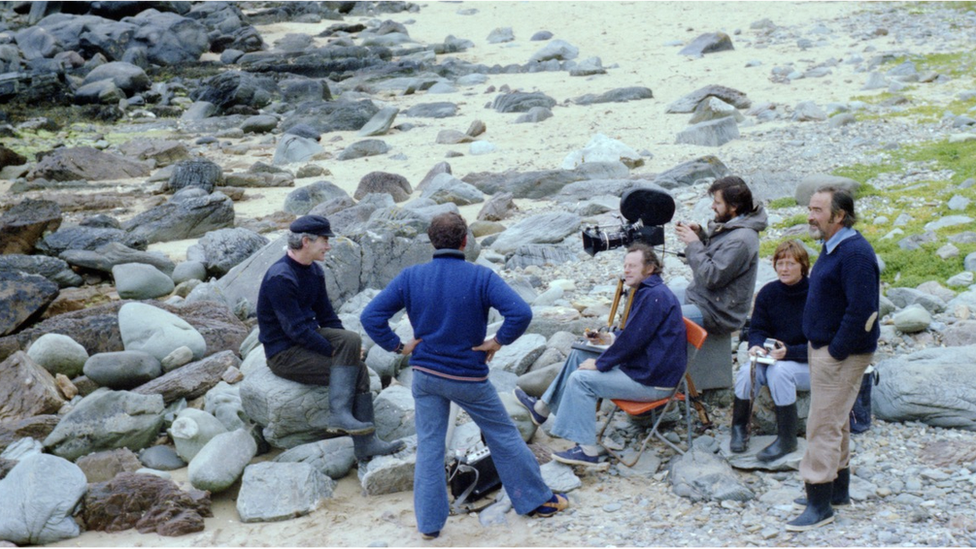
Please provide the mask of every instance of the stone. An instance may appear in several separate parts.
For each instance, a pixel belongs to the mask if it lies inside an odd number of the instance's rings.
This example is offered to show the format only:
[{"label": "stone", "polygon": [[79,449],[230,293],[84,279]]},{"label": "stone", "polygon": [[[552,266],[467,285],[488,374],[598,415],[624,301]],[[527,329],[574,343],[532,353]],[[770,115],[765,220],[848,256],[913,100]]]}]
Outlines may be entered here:
[{"label": "stone", "polygon": [[339,437],[300,445],[283,452],[274,459],[275,462],[297,462],[309,464],[320,473],[336,480],[345,477],[356,463],[356,459],[354,455],[354,449],[351,437]]},{"label": "stone", "polygon": [[20,545],[38,545],[49,544],[76,537],[80,534],[80,528],[72,516],[88,489],[85,475],[78,466],[62,458],[45,454],[39,454],[20,461],[0,482],[0,501],[4,502],[0,520],[0,539]]},{"label": "stone", "polygon": [[738,109],[748,109],[751,105],[751,101],[745,93],[728,87],[714,85],[710,85],[699,89],[679,99],[670,105],[665,112],[670,113],[690,113],[694,112],[700,103],[709,97],[715,97],[733,106]]},{"label": "stone", "polygon": [[500,192],[492,196],[484,205],[478,214],[477,219],[487,221],[500,221],[510,217],[519,210],[514,201],[514,194],[506,192]]},{"label": "stone", "polygon": [[935,295],[917,289],[907,288],[890,288],[885,296],[896,306],[903,309],[915,305],[917,305],[932,314],[940,313],[946,309],[946,302],[941,298]]},{"label": "stone", "polygon": [[458,108],[456,104],[449,102],[435,102],[415,105],[409,108],[404,114],[407,116],[422,118],[444,118],[456,116]]},{"label": "stone", "polygon": [[150,305],[132,302],[127,303],[120,308],[118,314],[119,330],[125,350],[143,351],[161,361],[176,348],[186,346],[193,350],[194,357],[202,359],[208,347],[202,335],[186,321],[171,313]]},{"label": "stone", "polygon": [[52,374],[35,362],[25,352],[17,351],[0,363],[0,421],[23,420],[34,416],[56,413],[64,403]]},{"label": "stone", "polygon": [[268,244],[269,240],[265,237],[249,229],[243,228],[226,228],[208,232],[198,241],[198,245],[202,249],[208,274],[218,278],[227,274],[232,268],[245,260]]},{"label": "stone", "polygon": [[99,385],[113,389],[132,389],[158,377],[163,373],[159,360],[145,352],[133,350],[129,351],[98,353],[88,358],[83,366],[84,375]]},{"label": "stone", "polygon": [[415,413],[415,404],[409,387],[401,385],[392,385],[381,391],[374,401],[374,423],[376,427],[376,434],[381,440],[390,441],[416,435],[416,428],[414,423]]},{"label": "stone", "polygon": [[359,130],[358,135],[362,137],[370,137],[384,135],[390,130],[399,112],[399,108],[395,107],[386,107],[379,111]]},{"label": "stone", "polygon": [[132,237],[147,243],[163,242],[201,237],[210,231],[233,226],[235,216],[233,202],[230,197],[219,191],[208,194],[199,189],[186,188],[177,192],[168,202],[140,213],[123,224],[123,229]]},{"label": "stone", "polygon": [[79,344],[69,337],[61,334],[52,333],[43,335],[32,343],[28,350],[27,354],[34,362],[48,370],[53,375],[60,373],[70,377],[75,377],[80,375],[88,357],[87,351]]},{"label": "stone", "polygon": [[156,168],[166,167],[188,158],[190,152],[183,143],[176,140],[155,139],[137,138],[120,145],[119,149],[125,156],[138,159],[143,161],[150,160],[154,162]]},{"label": "stone", "polygon": [[282,210],[285,212],[298,216],[308,214],[315,206],[337,198],[349,198],[348,194],[338,186],[329,181],[319,181],[296,189],[290,192],[286,198]]},{"label": "stone", "polygon": [[[563,359],[558,362],[549,364],[542,368],[533,367],[530,371],[519,376],[517,384],[522,389],[531,396],[541,397],[555,379],[562,368],[563,364]],[[543,355],[548,352],[544,351]]]},{"label": "stone", "polygon": [[194,357],[193,350],[186,346],[182,346],[175,349],[159,362],[163,372],[169,372],[192,362]]},{"label": "stone", "polygon": [[892,318],[895,328],[904,333],[917,333],[926,330],[932,322],[932,318],[927,310],[921,306],[914,304],[894,314]]},{"label": "stone", "polygon": [[703,146],[720,146],[740,136],[737,123],[733,117],[725,117],[695,124],[678,133],[676,137],[676,143]]},{"label": "stone", "polygon": [[574,473],[573,467],[553,460],[541,466],[540,468],[543,479],[547,486],[555,492],[562,493],[571,491],[581,487],[582,483],[581,479]]},{"label": "stone", "polygon": [[693,116],[689,121],[689,124],[695,124],[721,118],[732,117],[738,124],[746,119],[735,107],[716,97],[710,96],[700,102],[695,109]]},{"label": "stone", "polygon": [[812,101],[802,101],[795,106],[791,120],[800,122],[809,121],[823,121],[827,119],[827,115],[825,111],[818,106]]},{"label": "stone", "polygon": [[413,489],[413,479],[416,460],[416,441],[415,436],[405,441],[408,447],[404,450],[393,455],[376,457],[371,460],[360,469],[360,479],[364,492],[369,496],[409,491]]},{"label": "stone", "polygon": [[168,471],[179,469],[186,467],[187,463],[181,459],[173,448],[169,446],[153,446],[140,451],[138,458],[145,467],[155,470]]},{"label": "stone", "polygon": [[408,199],[413,190],[409,182],[404,176],[397,174],[376,171],[369,173],[362,177],[353,196],[357,200],[362,200],[367,194],[374,193],[386,193],[393,197],[394,202],[402,202]]},{"label": "stone", "polygon": [[41,276],[19,272],[5,271],[0,271],[0,336],[11,334],[32,323],[38,319],[59,294],[58,285]]},{"label": "stone", "polygon": [[525,113],[536,107],[540,107],[550,109],[555,106],[556,100],[548,96],[541,92],[522,92],[516,91],[496,96],[492,103],[491,108],[500,113],[510,113],[514,112]]},{"label": "stone", "polygon": [[44,234],[57,231],[62,222],[62,214],[61,209],[56,202],[47,200],[38,200],[28,198],[14,205],[3,213],[0,217],[0,254],[30,254],[34,251],[36,243],[42,238]]},{"label": "stone", "polygon": [[618,88],[599,94],[587,94],[572,99],[571,101],[578,105],[589,105],[605,103],[628,102],[628,101],[648,99],[653,98],[653,93],[651,89],[645,87],[636,86],[632,87]]},{"label": "stone", "polygon": [[884,359],[875,366],[881,380],[872,390],[872,408],[876,417],[888,421],[916,421],[937,427],[976,430],[976,414],[970,404],[976,396],[976,387],[972,373],[972,365],[976,359],[976,344],[961,347],[929,348],[906,355]]},{"label": "stone", "polygon": [[528,243],[551,243],[560,242],[566,237],[577,232],[581,222],[580,218],[574,214],[566,212],[556,212],[535,215],[528,217],[517,223],[498,236],[491,246],[493,250],[504,254],[514,252],[518,246]]},{"label": "stone", "polygon": [[860,183],[852,179],[844,177],[825,174],[815,174],[803,177],[797,186],[794,195],[798,205],[805,207],[809,205],[809,200],[819,187],[826,186],[833,186],[848,190],[855,194],[860,185]]},{"label": "stone", "polygon": [[191,462],[204,446],[217,435],[228,432],[224,425],[215,417],[207,412],[192,408],[186,408],[179,413],[172,425],[167,431],[174,443],[176,452],[180,459],[186,462]]},{"label": "stone", "polygon": [[486,39],[489,44],[494,44],[515,41],[514,33],[511,27],[497,27],[491,31]]},{"label": "stone", "polygon": [[753,434],[749,440],[746,452],[740,453],[732,453],[729,449],[729,436],[723,436],[719,437],[720,456],[728,461],[729,465],[735,469],[746,470],[779,471],[795,471],[799,469],[800,461],[805,453],[807,444],[802,432],[798,433],[798,445],[796,450],[776,460],[769,462],[759,461],[756,457],[758,453],[769,445],[776,439],[774,422],[774,428],[771,435],[759,435]]},{"label": "stone", "polygon": [[583,149],[571,152],[562,160],[561,169],[573,169],[585,162],[621,162],[631,168],[643,165],[643,160],[637,151],[618,140],[610,138],[602,134],[595,134]]},{"label": "stone", "polygon": [[451,203],[462,206],[478,203],[484,201],[484,194],[475,187],[456,178],[449,174],[440,174],[421,192],[421,198],[431,199],[438,204]]},{"label": "stone", "polygon": [[169,276],[150,265],[139,263],[127,263],[117,265],[112,268],[112,273],[119,296],[124,299],[152,299],[168,295],[175,289],[175,285]]},{"label": "stone", "polygon": [[321,501],[331,497],[335,486],[335,481],[324,475],[309,464],[297,462],[264,462],[250,465],[245,468],[236,503],[238,513],[243,523],[279,521],[306,515],[318,508]]},{"label": "stone", "polygon": [[39,161],[30,174],[29,179],[45,179],[51,181],[70,181],[81,180],[92,181],[115,180],[149,176],[150,171],[149,166],[143,163],[134,161],[112,154],[100,151],[92,147],[66,147],[56,149]]},{"label": "stone", "polygon": [[226,490],[240,478],[244,469],[257,452],[257,445],[250,433],[243,429],[219,434],[213,438],[200,450],[189,464],[188,471],[188,479],[195,488],[216,493]]},{"label": "stone", "polygon": [[554,60],[563,61],[575,59],[579,53],[579,49],[566,41],[557,39],[551,41],[542,48],[530,56],[529,63],[538,63],[550,60]]},{"label": "stone", "polygon": [[576,67],[570,70],[570,76],[590,76],[607,73],[606,69],[602,66],[602,60],[598,57],[591,57],[579,62]]},{"label": "stone", "polygon": [[671,189],[690,186],[702,179],[717,179],[733,173],[716,156],[707,155],[678,165],[659,174],[654,178],[653,185],[663,189]]},{"label": "stone", "polygon": [[324,148],[315,140],[297,135],[287,133],[278,141],[272,161],[272,164],[277,166],[310,161],[317,154],[324,152]]},{"label": "stone", "polygon": [[722,32],[716,32],[712,33],[706,33],[699,36],[679,51],[680,55],[699,57],[706,54],[732,50],[734,49],[731,39],[728,35]]},{"label": "stone", "polygon": [[44,442],[45,447],[53,454],[73,460],[88,453],[125,447],[135,451],[149,446],[162,426],[164,407],[161,395],[141,395],[126,391],[114,391],[107,389],[99,389],[81,400],[63,418]]},{"label": "stone", "polygon": [[540,355],[546,350],[546,338],[540,335],[528,333],[524,335],[511,344],[503,347],[495,354],[490,365],[491,369],[499,369],[519,375],[524,374]]},{"label": "stone", "polygon": [[76,459],[76,463],[86,476],[88,483],[104,482],[112,479],[119,474],[125,472],[132,473],[141,468],[141,464],[135,454],[126,448],[117,449],[93,453]]},{"label": "stone", "polygon": [[61,253],[60,257],[68,263],[75,266],[107,273],[111,273],[115,266],[128,263],[138,263],[152,266],[168,276],[174,271],[175,265],[169,258],[158,253],[148,252],[134,249],[120,242],[109,242],[99,246],[93,250],[67,250]]},{"label": "stone", "polygon": [[925,224],[924,229],[927,231],[935,231],[940,229],[962,225],[970,225],[973,223],[973,219],[969,216],[957,215],[952,215],[948,216],[944,216],[937,220]]},{"label": "stone", "polygon": [[85,497],[82,517],[89,530],[115,532],[135,528],[142,534],[156,533],[163,536],[174,537],[204,530],[204,517],[212,517],[210,494],[197,490],[182,491],[173,481],[152,475],[125,472],[109,481],[91,484]]},{"label": "stone", "polygon": [[754,493],[739,480],[728,463],[713,453],[697,449],[692,449],[672,463],[669,479],[675,494],[693,501],[748,501],[755,498]]},{"label": "stone", "polygon": [[537,123],[553,117],[552,111],[548,108],[539,106],[536,106],[531,108],[526,112],[517,117],[514,123]]},{"label": "stone", "polygon": [[188,159],[176,164],[167,182],[167,190],[174,192],[190,187],[198,187],[209,193],[213,192],[216,187],[224,182],[224,176],[222,168],[214,162],[203,158]]},{"label": "stone", "polygon": [[241,125],[241,129],[245,134],[252,133],[266,133],[271,132],[277,128],[278,120],[275,116],[269,115],[256,115],[247,118]]},{"label": "stone", "polygon": [[[264,356],[257,356],[257,362],[244,369],[245,377],[239,390],[243,408],[248,417],[263,428],[263,436],[271,446],[278,448],[290,448],[320,440],[328,434],[328,387],[304,385],[275,376],[268,368]],[[257,355],[255,350],[249,357]]]},{"label": "stone", "polygon": [[132,390],[140,394],[160,394],[168,404],[181,399],[193,399],[204,395],[221,381],[230,369],[235,368],[242,363],[234,351],[224,350],[167,373]]}]

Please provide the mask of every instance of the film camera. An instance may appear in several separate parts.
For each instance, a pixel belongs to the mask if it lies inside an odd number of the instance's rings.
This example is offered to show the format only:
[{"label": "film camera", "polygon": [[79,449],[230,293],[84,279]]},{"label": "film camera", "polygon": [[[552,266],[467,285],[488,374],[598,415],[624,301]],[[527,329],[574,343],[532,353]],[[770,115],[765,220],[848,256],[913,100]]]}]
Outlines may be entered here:
[{"label": "film camera", "polygon": [[671,221],[675,211],[674,199],[664,190],[649,188],[634,188],[621,195],[620,211],[626,221],[619,226],[601,226],[585,227],[582,232],[582,236],[584,251],[592,256],[599,252],[640,242],[655,246],[664,244],[665,240],[663,225]]},{"label": "film camera", "polygon": [[777,360],[767,355],[773,351],[782,347],[781,343],[774,339],[768,338],[763,342],[763,347],[767,354],[763,356],[758,356],[756,360],[758,363],[770,365],[775,363]]}]

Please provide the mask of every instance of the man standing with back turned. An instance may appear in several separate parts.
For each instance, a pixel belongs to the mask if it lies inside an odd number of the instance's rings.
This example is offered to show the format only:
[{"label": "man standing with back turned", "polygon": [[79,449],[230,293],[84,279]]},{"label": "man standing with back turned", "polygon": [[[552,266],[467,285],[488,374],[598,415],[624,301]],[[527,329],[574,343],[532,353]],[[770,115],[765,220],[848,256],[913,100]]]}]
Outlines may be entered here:
[{"label": "man standing with back turned", "polygon": [[856,221],[853,197],[847,190],[822,186],[810,199],[808,219],[812,233],[825,242],[810,274],[808,295],[803,317],[803,331],[809,342],[811,400],[807,428],[807,449],[800,465],[800,473],[805,483],[806,499],[797,501],[807,506],[801,515],[786,525],[788,531],[806,531],[833,521],[833,505],[849,504],[850,460],[850,427],[848,415],[858,394],[864,372],[873,359],[879,337],[879,268],[876,255],[870,243],[852,227]]},{"label": "man standing with back turned", "polygon": [[[418,441],[414,480],[414,501],[417,526],[425,540],[437,538],[446,522],[449,510],[444,468],[445,442],[451,401],[457,403],[475,422],[484,436],[503,485],[517,513],[548,517],[568,507],[568,500],[563,494],[554,494],[543,481],[538,462],[521,437],[490,381],[487,363],[503,345],[510,344],[520,337],[531,321],[531,309],[499,276],[489,269],[466,261],[463,251],[467,243],[467,225],[460,215],[452,212],[434,216],[427,233],[435,250],[431,262],[407,268],[367,305],[361,316],[362,328],[382,349],[411,356],[409,361],[413,371],[412,392],[415,402],[415,419]],[[405,307],[413,329],[414,338],[405,344],[390,328],[388,319]],[[486,339],[489,308],[496,308],[505,320],[494,337]]]}]

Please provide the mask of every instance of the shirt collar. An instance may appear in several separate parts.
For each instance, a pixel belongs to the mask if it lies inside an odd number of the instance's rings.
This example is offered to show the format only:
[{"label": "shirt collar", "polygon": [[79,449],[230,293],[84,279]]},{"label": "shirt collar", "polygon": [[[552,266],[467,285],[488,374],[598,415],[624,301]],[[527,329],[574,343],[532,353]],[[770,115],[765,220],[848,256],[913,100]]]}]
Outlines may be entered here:
[{"label": "shirt collar", "polygon": [[443,249],[438,249],[433,252],[433,258],[443,257],[464,259],[465,257],[464,252],[460,250],[456,249]]},{"label": "shirt collar", "polygon": [[832,253],[835,248],[844,240],[856,234],[856,232],[853,228],[847,227],[843,227],[835,233],[830,239],[825,242],[824,247],[827,253]]}]

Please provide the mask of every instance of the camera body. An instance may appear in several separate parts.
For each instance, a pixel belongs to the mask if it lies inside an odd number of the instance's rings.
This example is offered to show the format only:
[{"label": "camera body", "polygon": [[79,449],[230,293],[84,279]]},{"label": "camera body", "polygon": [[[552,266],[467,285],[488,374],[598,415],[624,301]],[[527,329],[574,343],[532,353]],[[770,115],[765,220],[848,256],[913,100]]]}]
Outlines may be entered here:
[{"label": "camera body", "polygon": [[627,221],[612,229],[599,226],[583,228],[582,237],[584,251],[592,256],[599,252],[630,245],[635,242],[641,242],[654,246],[662,245],[665,241],[664,229],[663,225],[671,221],[675,210],[674,199],[665,190],[650,187],[639,187],[628,190],[621,197],[620,212]]},{"label": "camera body", "polygon": [[757,361],[758,363],[770,365],[776,362],[777,360],[767,355],[771,352],[782,347],[782,344],[778,341],[768,337],[763,343],[763,347],[767,354],[763,356],[758,356]]}]

